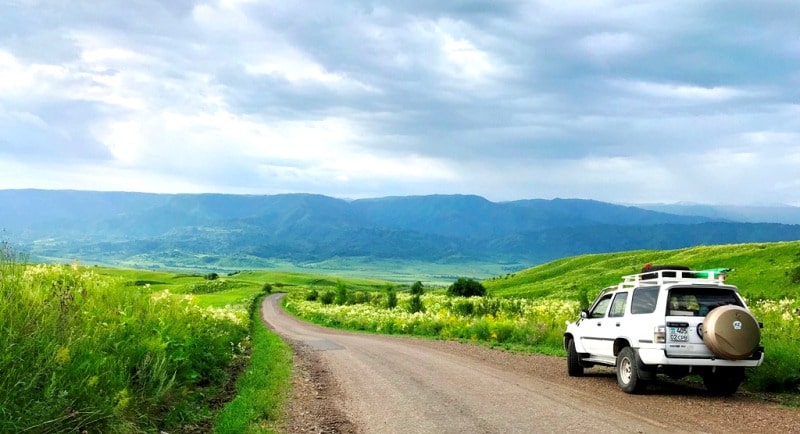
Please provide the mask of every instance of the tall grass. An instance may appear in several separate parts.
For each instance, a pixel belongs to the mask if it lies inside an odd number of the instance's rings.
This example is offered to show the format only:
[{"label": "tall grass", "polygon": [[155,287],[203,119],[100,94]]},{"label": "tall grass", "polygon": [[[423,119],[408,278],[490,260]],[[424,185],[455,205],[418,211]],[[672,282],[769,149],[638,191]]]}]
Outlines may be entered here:
[{"label": "tall grass", "polygon": [[152,292],[148,286],[126,286],[123,280],[100,276],[92,270],[76,266],[44,265],[27,266],[6,247],[0,254],[0,357],[0,432],[152,432],[182,429],[202,429],[210,424],[211,412],[208,400],[227,379],[226,368],[233,358],[242,355],[240,343],[247,334],[249,322],[247,315],[222,309],[212,310],[198,307],[189,297],[171,295],[168,291]]},{"label": "tall grass", "polygon": [[760,300],[748,306],[760,321],[764,323],[764,327],[762,331],[762,343],[766,349],[764,364],[759,368],[750,370],[748,374],[748,384],[755,390],[800,392],[800,326],[800,299],[785,299],[777,300]]}]

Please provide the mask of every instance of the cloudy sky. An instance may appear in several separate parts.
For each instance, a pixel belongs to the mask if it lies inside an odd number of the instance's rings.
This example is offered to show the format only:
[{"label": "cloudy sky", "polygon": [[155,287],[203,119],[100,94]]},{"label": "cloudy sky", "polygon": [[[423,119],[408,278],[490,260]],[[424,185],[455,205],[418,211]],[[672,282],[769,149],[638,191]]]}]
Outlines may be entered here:
[{"label": "cloudy sky", "polygon": [[348,198],[441,193],[477,194],[498,201],[526,198],[587,198],[623,203],[686,201],[729,204],[780,203],[800,205],[800,1],[782,1],[466,1],[102,0],[0,0],[0,189],[25,188],[266,194],[305,192]]}]

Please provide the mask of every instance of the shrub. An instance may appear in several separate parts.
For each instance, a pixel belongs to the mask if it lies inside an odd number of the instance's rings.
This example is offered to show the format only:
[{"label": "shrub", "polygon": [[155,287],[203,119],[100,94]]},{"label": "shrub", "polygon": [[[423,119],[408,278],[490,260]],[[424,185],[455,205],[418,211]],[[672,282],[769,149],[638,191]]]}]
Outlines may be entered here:
[{"label": "shrub", "polygon": [[333,303],[335,296],[334,292],[330,290],[329,290],[325,292],[320,296],[320,302],[325,305],[329,305]]},{"label": "shrub", "polygon": [[800,282],[800,265],[789,272],[789,277],[791,282],[796,284]]},{"label": "shrub", "polygon": [[421,298],[421,294],[414,294],[411,298],[409,302],[409,312],[411,313],[424,312],[424,307]]},{"label": "shrub", "polygon": [[397,294],[395,289],[393,286],[389,286],[386,288],[387,296],[387,303],[386,305],[388,309],[394,309],[397,305]]},{"label": "shrub", "polygon": [[453,305],[453,311],[457,314],[463,316],[469,316],[473,315],[475,310],[473,304],[471,300],[457,300]]},{"label": "shrub", "polygon": [[264,283],[264,284],[262,287],[262,292],[266,293],[267,294],[271,294],[272,290],[272,285],[269,283]]},{"label": "shrub", "polygon": [[423,295],[424,293],[424,289],[423,285],[420,281],[416,281],[411,287],[409,292],[413,295]]},{"label": "shrub", "polygon": [[305,299],[308,301],[315,301],[319,298],[319,294],[316,288],[312,288],[307,294]]},{"label": "shrub", "polygon": [[[582,310],[587,309],[591,306],[591,302],[588,296],[588,289],[585,287],[581,287],[578,291],[578,296],[579,308]],[[575,285],[571,288],[574,289]]]},{"label": "shrub", "polygon": [[218,279],[219,276],[218,273],[214,272],[207,274],[203,277],[207,280],[213,281],[214,280]]},{"label": "shrub", "polygon": [[481,283],[470,278],[460,278],[447,288],[447,294],[453,296],[469,297],[474,296],[482,296],[486,295],[486,289]]},{"label": "shrub", "polygon": [[364,291],[355,291],[349,295],[348,304],[363,304],[369,302],[369,295]]},{"label": "shrub", "polygon": [[194,294],[206,294],[223,291],[224,290],[230,289],[232,285],[229,285],[227,281],[223,279],[218,280],[214,279],[205,282],[201,282],[189,285],[188,292]]},{"label": "shrub", "polygon": [[338,282],[336,286],[335,304],[339,305],[343,305],[347,303],[348,299],[348,293],[346,285],[342,282]]}]

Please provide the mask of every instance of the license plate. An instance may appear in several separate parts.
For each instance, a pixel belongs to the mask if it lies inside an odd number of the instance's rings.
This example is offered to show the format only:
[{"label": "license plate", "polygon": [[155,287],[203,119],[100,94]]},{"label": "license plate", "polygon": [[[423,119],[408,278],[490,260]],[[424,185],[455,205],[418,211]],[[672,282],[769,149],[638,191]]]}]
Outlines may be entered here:
[{"label": "license plate", "polygon": [[688,328],[684,327],[670,327],[669,335],[670,341],[677,342],[688,342]]}]

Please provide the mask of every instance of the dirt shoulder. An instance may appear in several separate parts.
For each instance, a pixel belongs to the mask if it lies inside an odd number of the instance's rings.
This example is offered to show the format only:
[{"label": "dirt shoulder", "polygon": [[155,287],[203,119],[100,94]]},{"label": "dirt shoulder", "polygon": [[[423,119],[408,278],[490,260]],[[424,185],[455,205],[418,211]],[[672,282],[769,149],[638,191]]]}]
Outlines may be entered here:
[{"label": "dirt shoulder", "polygon": [[293,389],[287,412],[287,420],[285,429],[287,433],[318,433],[323,434],[334,433],[353,434],[362,432],[345,415],[342,391],[336,380],[320,357],[319,353],[312,348],[295,341],[290,343],[294,351],[294,359]]}]

